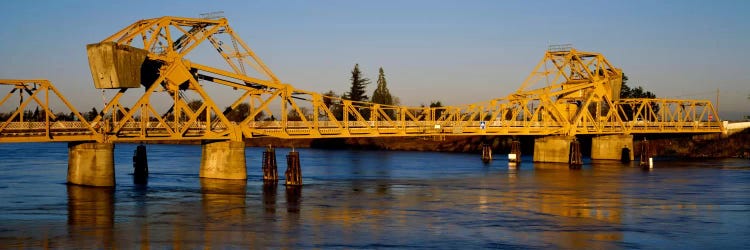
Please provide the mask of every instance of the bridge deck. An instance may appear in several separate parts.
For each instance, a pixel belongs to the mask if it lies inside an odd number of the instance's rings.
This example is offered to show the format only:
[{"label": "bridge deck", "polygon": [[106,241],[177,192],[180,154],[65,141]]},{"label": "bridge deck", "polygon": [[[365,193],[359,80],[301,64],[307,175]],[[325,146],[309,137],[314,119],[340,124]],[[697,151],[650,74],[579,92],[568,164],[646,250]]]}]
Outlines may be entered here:
[{"label": "bridge deck", "polygon": [[[337,122],[289,122],[269,121],[267,122],[251,122],[247,128],[252,133],[250,137],[274,137],[290,139],[299,138],[381,137],[406,136],[427,136],[440,135],[447,136],[470,135],[548,135],[565,128],[559,124],[527,121],[503,122],[498,121],[492,122],[459,122],[427,121],[398,123],[394,122],[351,122],[343,125]],[[222,134],[230,130],[220,124],[207,128],[204,122],[191,123],[188,128],[184,128],[187,124],[168,123],[170,129],[157,122],[150,122],[141,127],[141,123],[127,122],[118,133],[105,133],[111,141],[184,140],[223,139]],[[62,141],[90,141],[99,139],[103,134],[94,133],[81,122],[56,122],[52,123],[40,122],[12,122],[0,131],[0,142],[39,142]],[[644,122],[602,123],[595,125],[577,127],[578,134],[622,134],[627,132],[635,134],[676,133],[722,133],[721,122]],[[185,131],[177,137],[169,131],[179,129]],[[93,123],[94,131],[100,130],[100,124]]]}]

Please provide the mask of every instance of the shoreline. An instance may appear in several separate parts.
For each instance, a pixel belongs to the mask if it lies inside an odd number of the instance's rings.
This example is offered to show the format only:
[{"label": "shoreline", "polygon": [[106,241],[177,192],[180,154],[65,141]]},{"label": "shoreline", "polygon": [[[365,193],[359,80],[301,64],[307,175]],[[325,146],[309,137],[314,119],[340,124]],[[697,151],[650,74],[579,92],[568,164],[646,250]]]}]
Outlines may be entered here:
[{"label": "shoreline", "polygon": [[[509,153],[513,137],[509,136],[446,136],[442,137],[426,136],[424,137],[395,137],[375,138],[371,137],[351,138],[297,139],[284,139],[268,137],[247,139],[244,141],[246,147],[265,147],[269,145],[279,148],[306,148],[329,149],[361,149],[403,151],[447,152],[460,153],[480,153],[482,144],[489,144],[497,154]],[[634,136],[634,155],[638,154],[640,150],[640,145],[644,137],[648,140],[657,157],[698,159],[721,158],[750,158],[750,129],[729,136],[719,135],[691,135],[666,137],[662,135],[650,136]],[[526,155],[533,154],[533,137],[529,136],[516,137],[522,142],[522,154]],[[157,141],[146,141],[145,144],[200,145],[202,141],[180,141],[161,140]],[[590,154],[591,136],[580,136],[584,157]]]}]

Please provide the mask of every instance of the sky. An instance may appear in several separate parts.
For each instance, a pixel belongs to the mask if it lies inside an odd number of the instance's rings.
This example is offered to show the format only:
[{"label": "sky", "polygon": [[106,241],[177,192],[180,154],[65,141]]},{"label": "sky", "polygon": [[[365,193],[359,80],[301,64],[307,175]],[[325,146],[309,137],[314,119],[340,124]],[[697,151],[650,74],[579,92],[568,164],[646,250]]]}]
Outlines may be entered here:
[{"label": "sky", "polygon": [[445,106],[472,103],[505,96],[516,90],[552,44],[572,44],[576,49],[603,53],[612,64],[626,72],[631,87],[642,86],[660,97],[715,100],[719,91],[721,119],[738,119],[750,114],[750,76],[746,62],[750,55],[750,1],[402,1],[155,1],[41,1],[0,1],[0,9],[4,9],[0,26],[0,79],[49,78],[79,110],[102,106],[101,93],[94,88],[84,45],[99,42],[137,20],[165,16],[197,17],[201,13],[222,11],[235,31],[282,81],[299,88],[323,93],[329,90],[342,93],[348,90],[350,73],[355,63],[372,82],[368,87],[369,96],[374,91],[379,67],[383,67],[391,93],[399,98],[404,105],[418,105],[440,100]]}]

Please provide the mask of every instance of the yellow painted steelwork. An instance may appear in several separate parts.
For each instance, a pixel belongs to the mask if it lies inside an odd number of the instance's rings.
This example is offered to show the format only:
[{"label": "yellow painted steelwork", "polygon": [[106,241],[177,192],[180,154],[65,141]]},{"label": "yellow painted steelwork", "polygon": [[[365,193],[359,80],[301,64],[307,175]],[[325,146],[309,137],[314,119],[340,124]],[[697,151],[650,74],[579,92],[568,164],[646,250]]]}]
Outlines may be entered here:
[{"label": "yellow painted steelwork", "polygon": [[[109,89],[120,87],[97,117],[90,121],[81,121],[79,126],[86,129],[86,134],[56,137],[54,125],[45,122],[47,130],[43,137],[29,134],[23,141],[82,140],[115,141],[180,140],[241,140],[254,137],[307,138],[469,135],[567,135],[590,134],[705,133],[723,132],[723,127],[710,101],[659,99],[619,99],[622,71],[612,66],[600,53],[578,51],[568,46],[551,47],[519,89],[506,97],[460,106],[436,107],[406,107],[345,100],[295,88],[290,84],[282,82],[234,32],[225,18],[203,19],[166,16],[138,21],[98,43],[88,46],[99,51],[89,51],[89,60],[100,64],[91,67],[97,87]],[[209,85],[230,88],[241,96],[231,101],[230,111],[245,103],[250,107],[243,121],[232,122],[205,89]],[[226,65],[208,66],[188,60],[187,56],[201,44],[207,44],[222,57]],[[128,76],[128,72],[141,76],[144,93],[136,92],[137,102],[127,106],[122,100],[132,87],[132,82],[107,82],[106,76]],[[110,68],[100,65],[113,49],[131,59]],[[9,136],[10,128],[24,122],[10,119],[0,127],[0,142],[20,141]],[[165,112],[160,112],[152,102],[154,96],[167,94],[171,107]],[[191,107],[185,93],[196,95],[200,105]],[[263,115],[276,118],[272,120],[260,120]],[[139,67],[127,66],[137,59]],[[127,51],[135,51],[138,55],[128,56]],[[141,63],[143,50],[148,56]],[[111,50],[101,46],[116,46]],[[142,70],[133,73],[126,70]]]},{"label": "yellow painted steelwork", "polygon": [[[0,107],[3,107],[16,92],[20,96],[19,104],[11,114],[0,125],[0,142],[35,142],[58,141],[101,141],[100,132],[103,132],[103,127],[86,121],[83,117],[48,80],[18,80],[0,79],[0,87],[9,88],[9,92],[0,101]],[[58,101],[63,103],[78,121],[59,121],[50,106],[50,101]],[[24,118],[24,113],[32,104],[39,108],[44,117],[44,121],[31,121]]]}]

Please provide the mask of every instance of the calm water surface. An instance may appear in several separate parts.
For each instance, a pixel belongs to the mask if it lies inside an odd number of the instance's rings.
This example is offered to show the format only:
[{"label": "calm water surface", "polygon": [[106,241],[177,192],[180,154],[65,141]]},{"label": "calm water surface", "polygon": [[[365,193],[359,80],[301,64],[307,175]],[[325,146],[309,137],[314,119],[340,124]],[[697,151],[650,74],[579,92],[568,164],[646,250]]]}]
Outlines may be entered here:
[{"label": "calm water surface", "polygon": [[[262,148],[247,148],[248,177],[247,182],[199,179],[200,145],[147,145],[151,175],[147,185],[134,185],[132,178],[132,156],[135,144],[116,144],[116,187],[112,189],[66,185],[67,145],[63,143],[0,144],[0,248],[134,248],[146,245],[156,248],[259,248],[515,248],[597,248],[750,248],[750,161],[735,159],[699,161],[662,161],[651,171],[616,163],[586,163],[581,170],[569,170],[566,165],[532,164],[529,157],[518,169],[511,169],[502,155],[486,166],[476,154],[300,149],[304,187],[263,186],[261,168]],[[287,149],[278,149],[279,172],[283,179]]]}]

